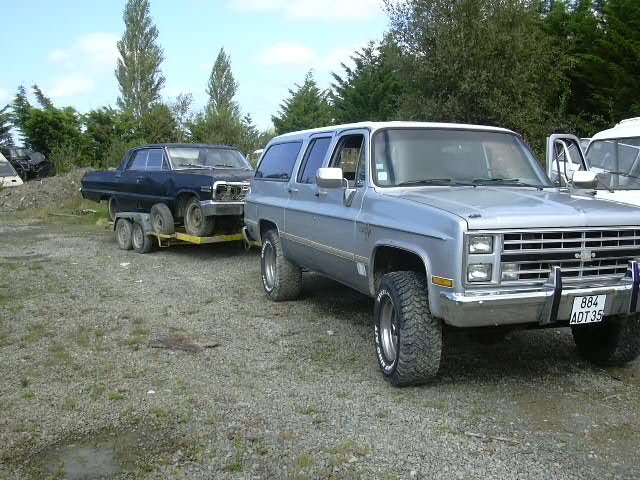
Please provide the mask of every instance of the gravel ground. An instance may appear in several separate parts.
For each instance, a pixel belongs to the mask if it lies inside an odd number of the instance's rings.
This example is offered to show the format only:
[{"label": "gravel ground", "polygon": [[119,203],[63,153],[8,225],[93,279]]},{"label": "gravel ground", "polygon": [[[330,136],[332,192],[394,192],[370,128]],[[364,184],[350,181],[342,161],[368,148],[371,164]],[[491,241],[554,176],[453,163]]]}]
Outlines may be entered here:
[{"label": "gravel ground", "polygon": [[640,361],[618,369],[599,369],[579,359],[568,329],[512,333],[505,341],[490,346],[464,334],[447,336],[442,373],[432,385],[397,390],[383,380],[376,363],[372,334],[372,300],[316,275],[305,274],[301,300],[274,304],[265,297],[259,278],[258,250],[245,251],[237,245],[173,247],[142,255],[118,249],[112,232],[95,224],[71,224],[64,215],[44,222],[0,213],[0,345],[2,384],[0,391],[0,478],[277,479],[331,478],[336,479],[579,479],[640,478],[639,423]]}]

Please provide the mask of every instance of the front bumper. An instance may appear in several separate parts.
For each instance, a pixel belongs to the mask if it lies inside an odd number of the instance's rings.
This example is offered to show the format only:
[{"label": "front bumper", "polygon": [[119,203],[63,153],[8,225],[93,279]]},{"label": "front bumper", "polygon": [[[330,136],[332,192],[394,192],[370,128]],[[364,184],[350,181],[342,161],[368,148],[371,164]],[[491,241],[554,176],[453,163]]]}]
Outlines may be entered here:
[{"label": "front bumper", "polygon": [[201,207],[203,215],[208,216],[223,216],[221,215],[230,216],[242,216],[244,212],[244,202],[219,202],[211,200],[201,201]]},{"label": "front bumper", "polygon": [[559,321],[569,321],[574,297],[590,295],[607,295],[603,315],[629,314],[637,311],[640,271],[636,262],[632,262],[631,268],[632,276],[619,281],[615,285],[594,282],[589,285],[570,285],[563,288],[560,268],[555,268],[548,283],[541,287],[516,290],[498,290],[460,293],[445,291],[440,293],[440,303],[441,313],[446,323],[458,327],[473,327],[533,323],[547,325]]}]

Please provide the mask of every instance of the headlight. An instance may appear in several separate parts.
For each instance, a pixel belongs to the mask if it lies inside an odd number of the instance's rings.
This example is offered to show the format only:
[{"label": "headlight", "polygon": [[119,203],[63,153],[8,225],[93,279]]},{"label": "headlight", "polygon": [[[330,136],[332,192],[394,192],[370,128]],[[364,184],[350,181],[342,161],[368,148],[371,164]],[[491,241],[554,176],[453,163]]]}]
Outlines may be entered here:
[{"label": "headlight", "polygon": [[467,266],[467,280],[470,282],[487,282],[491,280],[492,264],[472,264]]},{"label": "headlight", "polygon": [[468,248],[470,254],[489,254],[493,253],[493,236],[470,236],[469,239],[469,243]]},{"label": "headlight", "polygon": [[503,281],[518,280],[519,278],[519,271],[518,264],[512,263],[505,263],[501,265],[502,273],[501,277]]}]

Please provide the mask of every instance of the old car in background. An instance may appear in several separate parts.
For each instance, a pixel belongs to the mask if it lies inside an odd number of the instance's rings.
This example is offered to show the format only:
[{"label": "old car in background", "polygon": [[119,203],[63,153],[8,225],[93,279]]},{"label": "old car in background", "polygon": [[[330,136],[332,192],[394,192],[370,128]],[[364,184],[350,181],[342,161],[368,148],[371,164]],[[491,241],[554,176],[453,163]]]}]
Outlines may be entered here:
[{"label": "old car in background", "polygon": [[22,180],[10,162],[0,152],[0,187],[4,187],[22,185],[23,181]]},{"label": "old car in background", "polygon": [[380,368],[390,383],[400,386],[428,382],[439,372],[445,330],[493,329],[490,333],[529,328],[570,327],[579,353],[598,365],[624,365],[640,354],[640,317],[637,310],[640,281],[640,208],[600,199],[572,186],[584,187],[596,177],[588,171],[574,179],[570,189],[553,184],[521,137],[509,130],[490,126],[411,122],[364,122],[284,134],[271,140],[260,159],[245,205],[246,237],[261,241],[261,278],[267,296],[275,301],[295,299],[301,292],[303,271],[315,271],[374,298],[372,335]]},{"label": "old car in background", "polygon": [[95,201],[107,201],[111,218],[115,219],[117,212],[152,212],[154,230],[160,233],[173,233],[175,223],[183,223],[186,231],[189,235],[206,236],[214,232],[239,231],[242,225],[244,199],[249,187],[249,180],[253,175],[253,169],[240,151],[230,146],[199,144],[156,144],[134,148],[128,151],[117,169],[105,171],[90,171],[85,174],[81,182],[81,193],[84,198]]},{"label": "old car in background", "polygon": [[47,177],[55,174],[55,169],[54,165],[51,161],[47,160],[43,153],[37,152],[25,147],[7,146],[0,146],[0,151],[12,165],[20,177],[24,180]]}]

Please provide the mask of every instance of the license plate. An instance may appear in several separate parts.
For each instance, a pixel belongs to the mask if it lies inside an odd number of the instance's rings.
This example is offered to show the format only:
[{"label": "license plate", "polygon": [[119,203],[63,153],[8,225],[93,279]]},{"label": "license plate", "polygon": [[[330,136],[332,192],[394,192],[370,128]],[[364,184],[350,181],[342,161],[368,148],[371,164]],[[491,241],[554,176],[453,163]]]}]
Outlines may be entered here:
[{"label": "license plate", "polygon": [[585,296],[575,297],[574,299],[569,323],[573,325],[600,322],[603,318],[606,295],[593,295],[591,296]]}]

